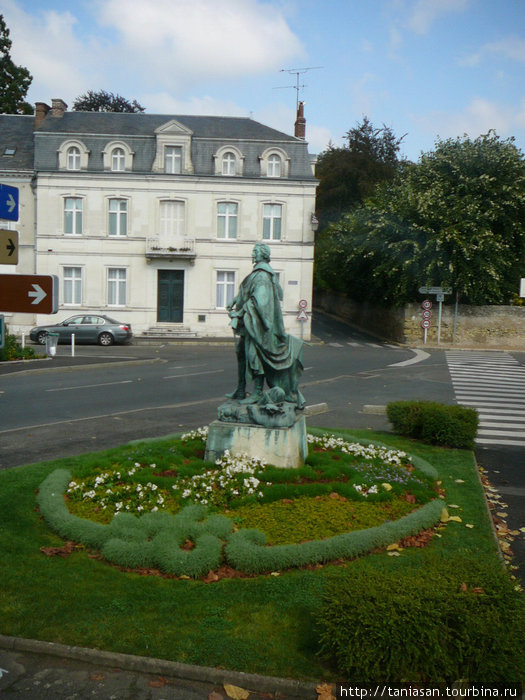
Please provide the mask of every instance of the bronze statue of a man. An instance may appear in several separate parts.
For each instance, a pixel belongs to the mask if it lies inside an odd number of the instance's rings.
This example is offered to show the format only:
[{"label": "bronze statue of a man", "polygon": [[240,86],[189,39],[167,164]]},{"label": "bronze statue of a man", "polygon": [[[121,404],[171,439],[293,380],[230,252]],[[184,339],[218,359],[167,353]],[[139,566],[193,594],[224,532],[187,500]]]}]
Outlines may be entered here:
[{"label": "bronze statue of a man", "polygon": [[[257,243],[252,251],[253,270],[242,282],[236,296],[227,308],[233,330],[238,337],[236,344],[236,351],[238,362],[238,385],[234,392],[228,395],[228,398],[239,400],[243,403],[254,404],[265,400],[263,389],[265,379],[270,388],[279,387],[284,393],[284,400],[294,404],[299,408],[304,408],[305,401],[298,389],[298,379],[302,369],[302,340],[285,333],[281,307],[283,293],[276,274],[270,265],[270,247],[263,243]],[[254,392],[246,399],[246,387],[247,379],[252,379],[254,383]]]}]

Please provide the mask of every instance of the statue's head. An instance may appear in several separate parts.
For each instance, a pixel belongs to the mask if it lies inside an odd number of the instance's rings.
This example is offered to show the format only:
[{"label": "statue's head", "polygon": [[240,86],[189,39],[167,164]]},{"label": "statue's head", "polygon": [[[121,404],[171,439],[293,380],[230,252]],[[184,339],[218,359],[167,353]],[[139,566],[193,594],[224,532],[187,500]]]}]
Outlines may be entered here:
[{"label": "statue's head", "polygon": [[260,242],[254,245],[252,255],[252,259],[254,262],[258,262],[262,261],[269,262],[271,258],[271,254],[269,246],[266,244]]}]

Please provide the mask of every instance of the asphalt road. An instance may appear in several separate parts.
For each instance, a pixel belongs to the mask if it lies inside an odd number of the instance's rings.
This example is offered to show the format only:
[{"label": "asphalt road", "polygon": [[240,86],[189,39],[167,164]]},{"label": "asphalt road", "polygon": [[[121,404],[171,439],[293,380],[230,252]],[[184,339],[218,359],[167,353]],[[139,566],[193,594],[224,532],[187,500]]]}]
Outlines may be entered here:
[{"label": "asphalt road", "polygon": [[[178,345],[137,345],[107,348],[77,347],[74,359],[68,346],[60,346],[56,359],[27,364],[0,364],[0,469],[112,447],[140,437],[159,436],[205,425],[215,418],[217,406],[235,384],[236,366],[233,342],[229,339],[207,343],[186,341]],[[300,386],[309,407],[308,425],[316,426],[390,430],[383,408],[389,401],[400,399],[429,399],[453,404],[455,397],[444,349],[423,350],[392,346],[316,313],[313,343],[304,349],[305,372]],[[124,668],[128,659],[114,659],[109,666],[87,656],[47,655],[45,647],[11,652],[0,644],[0,691],[19,698],[104,697],[159,699],[226,697],[219,679],[178,680],[166,672],[153,674],[149,666]],[[509,529],[518,529],[525,525],[525,479],[522,447],[499,445],[477,447],[476,456],[507,503]],[[250,697],[316,697],[314,688],[300,691],[276,684],[270,693]],[[525,585],[525,537],[513,543],[516,560],[522,563],[521,578]],[[246,680],[239,675],[229,681],[242,687]],[[524,367],[525,353],[514,355]]]},{"label": "asphalt road", "polygon": [[[135,439],[167,435],[205,425],[215,419],[217,407],[236,384],[236,363],[233,339],[223,339],[206,342],[188,340],[176,344],[134,345],[103,348],[95,346],[77,346],[74,358],[70,346],[59,346],[56,358],[30,363],[0,365],[0,469],[113,447]],[[444,349],[409,349],[381,341],[320,313],[315,313],[313,326],[314,340],[304,348],[304,372],[300,386],[309,407],[307,423],[315,427],[391,430],[383,408],[390,401],[402,399],[427,399],[454,404],[455,396]],[[481,445],[476,448],[477,459],[509,507],[508,528],[517,530],[525,525],[525,474],[523,470],[524,447],[504,445]],[[512,545],[519,561],[525,563],[525,538],[520,537]],[[521,366],[525,366],[525,353],[512,353]],[[525,564],[519,573],[525,583]]]}]

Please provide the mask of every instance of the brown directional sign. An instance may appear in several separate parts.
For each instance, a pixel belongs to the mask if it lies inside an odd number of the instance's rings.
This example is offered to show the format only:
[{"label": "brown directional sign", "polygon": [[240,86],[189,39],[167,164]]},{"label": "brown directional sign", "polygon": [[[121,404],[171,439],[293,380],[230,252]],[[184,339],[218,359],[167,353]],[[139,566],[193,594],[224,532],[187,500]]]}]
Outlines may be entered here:
[{"label": "brown directional sign", "polygon": [[18,231],[0,230],[0,264],[7,264],[18,265]]},{"label": "brown directional sign", "polygon": [[47,314],[58,313],[58,277],[54,275],[32,275],[0,274],[0,311]]}]

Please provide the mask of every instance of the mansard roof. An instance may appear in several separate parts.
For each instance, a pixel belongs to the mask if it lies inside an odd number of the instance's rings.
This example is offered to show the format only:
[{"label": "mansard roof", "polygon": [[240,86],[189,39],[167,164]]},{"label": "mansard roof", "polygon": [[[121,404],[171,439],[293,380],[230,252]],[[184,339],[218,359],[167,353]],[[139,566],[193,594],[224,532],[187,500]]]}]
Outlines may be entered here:
[{"label": "mansard roof", "polygon": [[34,116],[30,115],[16,115],[0,114],[0,170],[33,170],[33,161],[34,151],[33,140]]},{"label": "mansard roof", "polygon": [[142,113],[66,112],[60,118],[49,113],[37,129],[38,133],[87,134],[133,136],[152,136],[159,127],[174,120],[190,130],[195,138],[216,139],[232,139],[274,141],[301,142],[300,139],[262,124],[250,118],[213,116],[163,115]]}]

